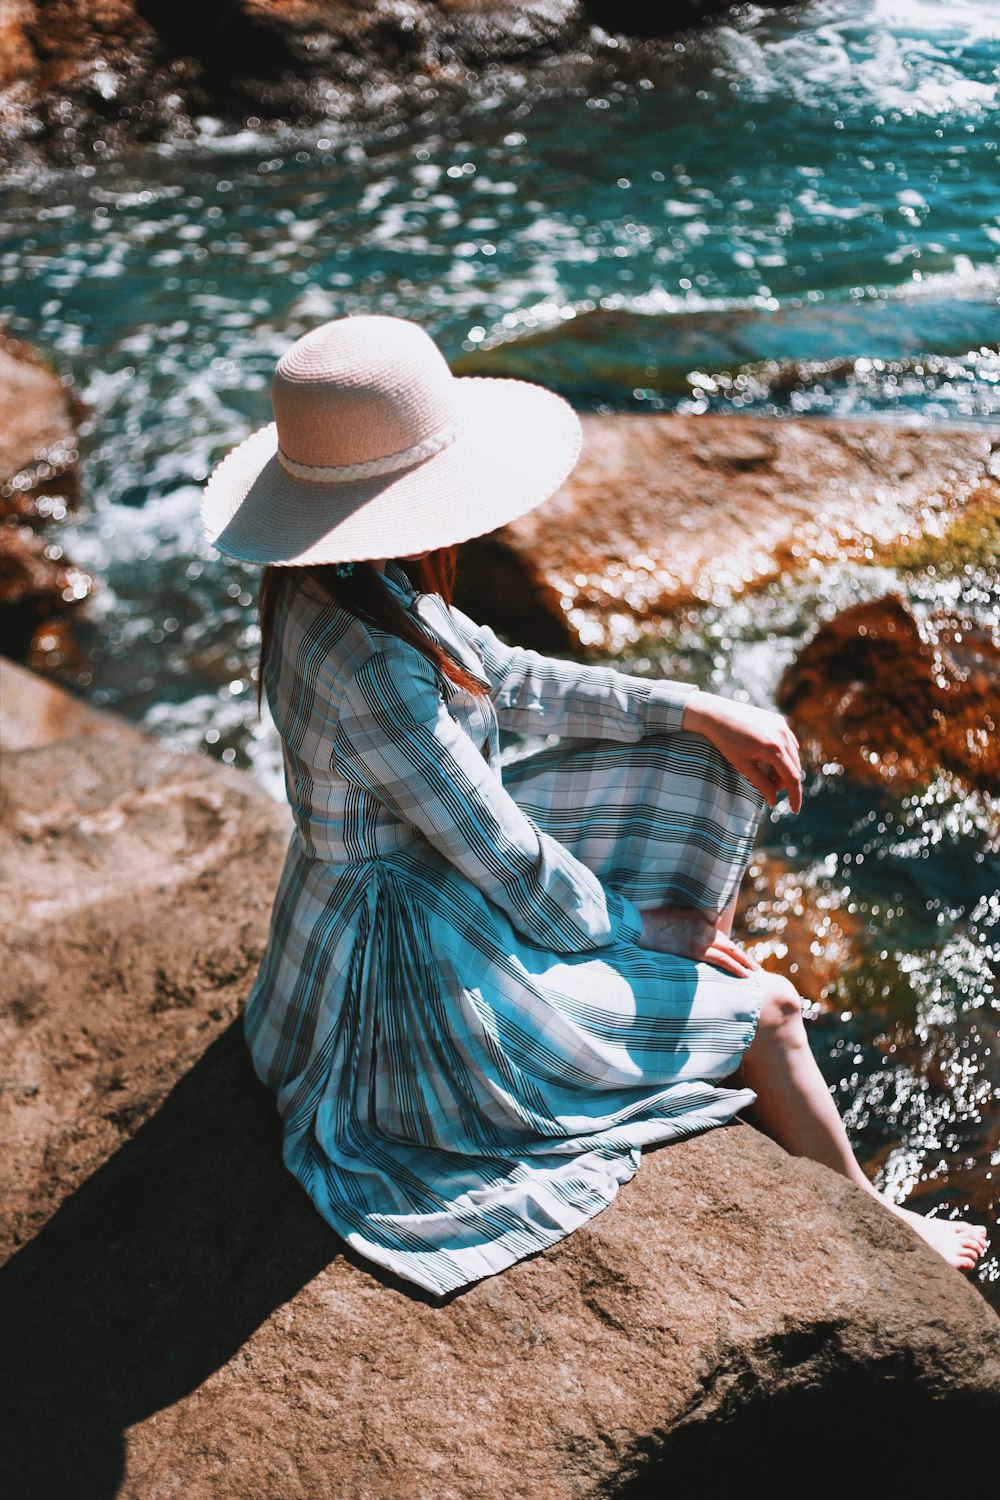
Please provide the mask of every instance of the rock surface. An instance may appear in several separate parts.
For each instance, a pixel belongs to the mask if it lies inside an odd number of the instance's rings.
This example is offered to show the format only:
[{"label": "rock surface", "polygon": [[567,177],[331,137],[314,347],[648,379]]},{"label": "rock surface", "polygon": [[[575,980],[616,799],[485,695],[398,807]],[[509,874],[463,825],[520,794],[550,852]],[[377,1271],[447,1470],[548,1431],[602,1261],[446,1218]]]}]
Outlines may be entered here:
[{"label": "rock surface", "polygon": [[[784,1466],[817,1465],[832,1490],[865,1475],[902,1484],[961,1473],[966,1484],[990,1478],[1000,1406],[1000,1323],[976,1291],[879,1206],[821,1167],[795,1161],[744,1124],[646,1153],[638,1174],[609,1209],[553,1249],[439,1304],[367,1268],[327,1230],[282,1165],[274,1102],[252,1076],[236,1018],[261,949],[288,819],[248,778],[199,757],[171,755],[138,731],[94,713],[76,738],[71,708],[50,731],[53,689],[42,687],[35,747],[25,727],[4,757],[0,827],[8,947],[0,984],[3,1037],[4,1251],[10,1257],[0,1274],[4,1467],[13,1494],[50,1497],[310,1500],[625,1497],[692,1493],[704,1484],[772,1479],[779,1446]],[[13,674],[25,726],[35,682],[4,663],[4,697]]]},{"label": "rock surface", "polygon": [[62,618],[74,610],[90,591],[91,579],[64,556],[62,547],[46,533],[65,519],[78,502],[79,427],[86,413],[78,397],[34,349],[0,330],[0,651],[14,658],[43,657],[47,652],[42,637],[58,637]]},{"label": "rock surface", "polygon": [[5,1086],[0,1096],[0,1134],[11,1149],[4,1167],[5,1243],[27,1232],[48,1192],[64,1193],[98,1156],[119,1143],[124,1122],[133,1124],[177,1075],[236,1010],[247,975],[258,959],[274,878],[287,835],[288,815],[253,782],[199,756],[173,756],[142,731],[80,703],[63,690],[0,658],[2,899],[7,937],[3,1018]]},{"label": "rock surface", "polygon": [[1000,443],[984,431],[910,429],[868,422],[792,421],[718,415],[585,415],[583,455],[566,484],[545,504],[483,541],[463,548],[463,585],[484,616],[514,634],[523,598],[537,595],[547,606],[530,643],[544,649],[592,647],[615,652],[683,603],[718,598],[806,568],[813,559],[852,558],[864,562],[928,529],[939,530],[967,504],[1000,509]]},{"label": "rock surface", "polygon": [[902,597],[890,596],[843,611],[820,628],[787,670],[778,691],[778,703],[797,732],[806,758],[815,766],[838,766],[856,781],[890,785],[901,793],[920,785],[942,769],[983,791],[1000,792],[1000,638],[981,624],[939,612],[919,621]]}]

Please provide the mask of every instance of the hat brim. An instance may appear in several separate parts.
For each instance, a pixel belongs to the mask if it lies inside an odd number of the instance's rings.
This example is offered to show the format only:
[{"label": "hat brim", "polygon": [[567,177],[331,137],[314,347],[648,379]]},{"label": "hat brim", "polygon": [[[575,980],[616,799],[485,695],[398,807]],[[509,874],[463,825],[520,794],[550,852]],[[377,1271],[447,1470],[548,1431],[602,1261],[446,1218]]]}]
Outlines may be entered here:
[{"label": "hat brim", "polygon": [[446,448],[406,469],[376,478],[337,483],[303,481],[288,473],[277,457],[277,428],[272,421],[232,449],[213,470],[203,493],[202,517],[209,540],[226,555],[254,564],[299,565],[403,557],[459,543],[490,532],[528,512],[556,491],[575,465],[582,445],[579,418],[564,399],[541,387],[514,379],[467,377],[454,380],[459,436]]}]

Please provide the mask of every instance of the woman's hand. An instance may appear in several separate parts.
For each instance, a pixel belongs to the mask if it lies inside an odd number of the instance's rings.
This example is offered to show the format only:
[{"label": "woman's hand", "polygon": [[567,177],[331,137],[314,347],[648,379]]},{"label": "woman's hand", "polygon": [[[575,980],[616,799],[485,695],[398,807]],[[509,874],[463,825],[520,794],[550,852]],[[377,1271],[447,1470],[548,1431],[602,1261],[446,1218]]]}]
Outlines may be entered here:
[{"label": "woman's hand", "polygon": [[797,740],[784,719],[777,713],[698,690],[688,698],[684,709],[683,728],[703,735],[762,795],[772,809],[781,790],[787,791],[793,813],[799,813],[802,800],[802,774]]},{"label": "woman's hand", "polygon": [[760,969],[760,965],[718,925],[718,914],[694,908],[664,906],[642,913],[643,932],[637,942],[640,947],[706,962],[741,977]]}]

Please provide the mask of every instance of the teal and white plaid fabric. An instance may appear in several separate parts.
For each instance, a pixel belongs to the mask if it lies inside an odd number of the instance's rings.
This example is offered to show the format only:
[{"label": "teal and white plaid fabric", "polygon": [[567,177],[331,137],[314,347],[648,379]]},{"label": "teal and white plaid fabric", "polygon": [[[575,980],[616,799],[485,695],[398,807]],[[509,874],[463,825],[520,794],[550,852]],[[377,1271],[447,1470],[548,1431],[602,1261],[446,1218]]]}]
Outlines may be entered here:
[{"label": "teal and white plaid fabric", "polygon": [[[722,909],[738,887],[764,807],[761,797],[701,737],[680,730],[688,687],[555,660],[510,647],[435,596],[415,595],[392,564],[387,579],[406,607],[490,689],[481,699],[445,681],[414,648],[311,596],[307,583],[289,585],[281,602],[265,690],[284,745],[287,791],[297,821],[273,909],[268,946],[247,1005],[246,1032],[257,1072],[276,1092],[285,1132],[285,1160],[324,1218],[363,1256],[440,1295],[556,1242],[605,1207],[639,1166],[642,1145],[679,1138],[728,1121],[755,1096],[712,1083],[733,1073],[754,1034],[761,1000],[759,981],[637,947],[641,908],[666,901]],[[560,743],[501,767],[499,726],[524,735],[558,735]]]}]

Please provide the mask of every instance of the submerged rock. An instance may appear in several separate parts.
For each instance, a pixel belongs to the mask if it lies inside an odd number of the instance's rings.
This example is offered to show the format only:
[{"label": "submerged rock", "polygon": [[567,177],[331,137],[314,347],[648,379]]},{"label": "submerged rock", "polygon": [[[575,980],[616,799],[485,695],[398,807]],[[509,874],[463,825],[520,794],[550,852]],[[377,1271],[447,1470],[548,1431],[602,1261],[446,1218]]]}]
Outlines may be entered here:
[{"label": "submerged rock", "polygon": [[[551,386],[582,405],[606,402],[644,414],[670,408],[676,398],[729,415],[746,414],[768,402],[793,403],[814,387],[852,390],[880,407],[893,389],[915,381],[955,379],[957,363],[968,371],[982,362],[982,384],[990,386],[996,311],[990,302],[957,293],[929,298],[901,290],[889,298],[842,302],[792,302],[779,306],[701,307],[651,295],[635,299],[645,307],[594,306],[592,300],[543,310],[523,308],[513,328],[494,324],[454,362],[455,373],[525,379]],[[967,351],[958,362],[954,351]]]},{"label": "submerged rock", "polygon": [[[4,1207],[0,1310],[7,1352],[0,1378],[4,1471],[12,1494],[303,1500],[508,1496],[524,1500],[692,1493],[696,1485],[773,1479],[775,1453],[841,1488],[865,1476],[898,1484],[947,1478],[958,1461],[966,1484],[991,1478],[1000,1405],[1000,1323],[977,1292],[877,1203],[822,1167],[794,1159],[742,1123],[644,1154],[639,1173],[605,1212],[550,1250],[441,1303],[373,1270],[329,1232],[283,1166],[274,1099],[254,1080],[236,1018],[261,952],[289,821],[248,777],[200,757],[174,755],[108,715],[83,738],[22,729],[19,750],[5,754],[0,822],[8,948],[0,978]],[[4,692],[13,674],[28,726],[34,679],[1,662]],[[910,1442],[918,1422],[948,1439]],[[37,721],[51,717],[51,688],[45,687]]]},{"label": "submerged rock", "polygon": [[929,528],[938,530],[972,498],[1000,508],[1000,487],[993,441],[986,431],[911,429],[883,424],[739,417],[618,414],[585,416],[583,457],[555,497],[515,523],[462,549],[465,596],[500,629],[525,639],[519,616],[523,601],[532,597],[545,607],[545,622],[528,642],[543,649],[590,647],[616,652],[684,603],[711,601],[808,568],[813,559],[853,558],[863,562]]},{"label": "submerged rock", "polygon": [[[734,9],[734,0],[582,0],[588,17],[610,32],[648,38],[663,36]],[[778,9],[800,2],[800,0],[772,0],[773,8]]]},{"label": "submerged rock", "polygon": [[973,787],[1000,794],[1000,640],[988,628],[941,611],[919,621],[903,598],[892,595],[843,611],[821,627],[787,670],[778,691],[778,705],[788,716],[811,763],[828,771],[839,767],[857,781],[889,785],[901,793],[927,781],[941,768]]}]

